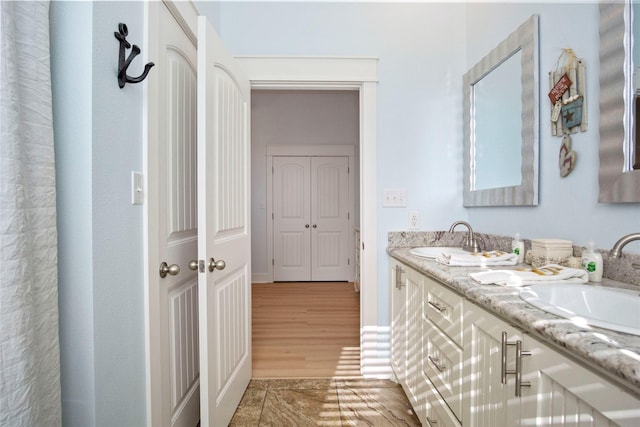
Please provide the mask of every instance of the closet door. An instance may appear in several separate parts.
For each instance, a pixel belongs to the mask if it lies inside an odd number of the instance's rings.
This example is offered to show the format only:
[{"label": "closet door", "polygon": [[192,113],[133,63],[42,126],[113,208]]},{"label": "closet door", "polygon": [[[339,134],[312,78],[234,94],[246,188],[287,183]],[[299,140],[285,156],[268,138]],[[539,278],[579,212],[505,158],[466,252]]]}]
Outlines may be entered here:
[{"label": "closet door", "polygon": [[349,176],[348,157],[311,157],[311,276],[313,281],[334,281],[347,280],[351,277],[350,260],[349,252],[351,247],[349,240],[350,235],[348,231],[349,219]]},{"label": "closet door", "polygon": [[310,213],[311,205],[310,198],[311,178],[309,157],[273,157],[273,220],[274,240],[273,244],[274,256],[274,281],[311,281],[311,236]]},{"label": "closet door", "polygon": [[349,220],[349,178],[348,157],[273,157],[273,183],[274,281],[335,281],[350,280],[351,272],[349,252],[351,247],[348,230]]}]

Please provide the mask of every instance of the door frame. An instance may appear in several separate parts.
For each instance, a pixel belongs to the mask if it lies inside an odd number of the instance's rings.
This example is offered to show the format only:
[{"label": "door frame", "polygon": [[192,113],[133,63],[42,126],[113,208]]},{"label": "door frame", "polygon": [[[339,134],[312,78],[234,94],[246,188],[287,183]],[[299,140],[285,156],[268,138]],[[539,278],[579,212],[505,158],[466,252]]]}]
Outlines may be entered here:
[{"label": "door frame", "polygon": [[[273,171],[273,157],[348,157],[349,177],[349,208],[350,210],[348,224],[348,247],[353,249],[354,245],[353,225],[354,221],[352,214],[355,207],[354,192],[355,188],[354,167],[355,147],[351,145],[268,145],[266,148],[267,164],[267,171]],[[274,241],[273,228],[273,221],[268,219],[273,217],[273,173],[267,173],[267,191],[266,196],[267,218],[267,260],[273,260],[274,254],[273,245]],[[267,273],[268,281],[274,282],[274,264],[267,262]],[[354,279],[352,274],[350,281]]]},{"label": "door frame", "polygon": [[355,90],[359,91],[359,104],[360,130],[359,141],[360,183],[361,283],[360,299],[361,361],[361,374],[366,377],[390,378],[389,326],[380,326],[384,321],[378,319],[377,202],[377,58],[369,58],[282,56],[235,56],[243,68],[251,83],[252,90]]}]

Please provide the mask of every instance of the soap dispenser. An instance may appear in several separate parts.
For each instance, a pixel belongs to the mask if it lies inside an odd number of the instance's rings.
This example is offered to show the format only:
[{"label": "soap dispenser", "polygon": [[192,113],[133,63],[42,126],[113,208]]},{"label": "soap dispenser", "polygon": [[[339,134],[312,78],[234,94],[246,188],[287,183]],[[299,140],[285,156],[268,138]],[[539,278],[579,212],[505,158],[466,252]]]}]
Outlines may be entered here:
[{"label": "soap dispenser", "polygon": [[599,252],[595,250],[595,245],[593,241],[589,241],[587,247],[582,254],[582,268],[588,272],[589,281],[592,282],[598,283],[602,281],[603,271],[603,263],[602,256]]},{"label": "soap dispenser", "polygon": [[520,238],[520,234],[516,233],[512,242],[512,252],[517,255],[518,255],[518,263],[522,263],[524,262],[525,252],[524,247],[524,243]]}]

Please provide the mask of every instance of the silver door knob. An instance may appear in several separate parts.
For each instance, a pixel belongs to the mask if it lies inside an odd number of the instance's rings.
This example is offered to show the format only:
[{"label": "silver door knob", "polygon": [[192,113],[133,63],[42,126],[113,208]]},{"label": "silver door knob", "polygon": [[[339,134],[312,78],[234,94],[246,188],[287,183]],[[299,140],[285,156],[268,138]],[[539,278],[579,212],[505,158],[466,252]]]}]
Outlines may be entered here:
[{"label": "silver door knob", "polygon": [[173,276],[177,275],[180,271],[180,269],[179,265],[175,264],[169,265],[165,262],[160,263],[159,273],[161,278],[165,278],[168,274],[172,276]]},{"label": "silver door knob", "polygon": [[226,264],[224,260],[217,260],[217,262],[214,258],[210,258],[208,266],[209,272],[213,272],[215,269],[219,270],[223,270],[226,266]]},{"label": "silver door knob", "polygon": [[196,260],[191,260],[189,263],[189,269],[194,271],[198,269],[198,261]]}]

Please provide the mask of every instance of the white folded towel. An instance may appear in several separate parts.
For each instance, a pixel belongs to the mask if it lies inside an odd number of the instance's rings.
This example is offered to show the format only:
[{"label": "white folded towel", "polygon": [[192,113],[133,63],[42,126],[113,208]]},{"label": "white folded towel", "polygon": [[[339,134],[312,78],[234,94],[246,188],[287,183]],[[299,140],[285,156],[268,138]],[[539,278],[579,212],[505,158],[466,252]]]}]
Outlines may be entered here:
[{"label": "white folded towel", "polygon": [[511,265],[517,264],[518,259],[518,255],[502,251],[489,251],[491,252],[469,253],[461,254],[444,252],[437,257],[436,261],[443,264],[451,266],[488,266]]},{"label": "white folded towel", "polygon": [[495,270],[469,273],[470,278],[481,284],[495,284],[503,286],[512,286],[517,287],[530,285],[543,282],[583,283],[588,282],[588,274],[585,270],[566,267],[555,264],[549,264],[542,267],[511,270]]}]

